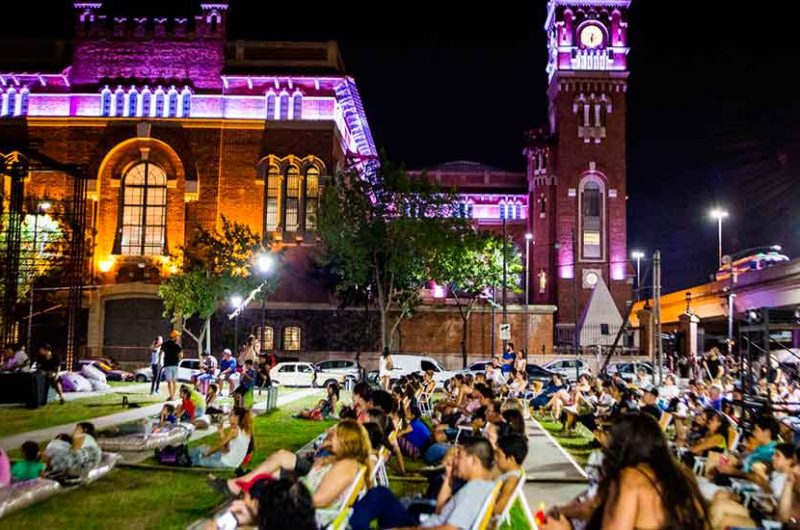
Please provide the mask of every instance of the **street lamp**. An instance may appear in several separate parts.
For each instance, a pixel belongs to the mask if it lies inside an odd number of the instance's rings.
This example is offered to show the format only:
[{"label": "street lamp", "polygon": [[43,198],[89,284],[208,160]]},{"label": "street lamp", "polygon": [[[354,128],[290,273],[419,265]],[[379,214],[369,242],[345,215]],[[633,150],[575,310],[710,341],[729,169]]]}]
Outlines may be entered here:
[{"label": "street lamp", "polygon": [[530,245],[533,239],[533,234],[529,232],[525,234],[525,303],[526,307],[525,312],[525,348],[527,353],[529,346],[529,324],[530,318],[528,314],[529,296],[530,270]]},{"label": "street lamp", "polygon": [[45,201],[38,204],[35,211],[34,220],[34,225],[30,269],[31,267],[29,311],[27,326],[27,338],[26,351],[31,355],[32,331],[32,322],[34,310],[35,268],[37,261],[38,225],[38,219],[40,214],[45,214],[51,208],[51,204]]},{"label": "street lamp", "polygon": [[233,294],[230,299],[230,302],[235,312],[235,348],[234,350],[238,356],[238,320],[241,306],[243,302],[243,297],[237,294]]},{"label": "street lamp", "polygon": [[730,215],[726,210],[719,208],[713,208],[709,213],[712,219],[717,220],[718,226],[718,263],[721,267],[722,263],[722,221]]},{"label": "street lamp", "polygon": [[261,274],[265,277],[261,287],[264,291],[262,295],[261,321],[260,334],[259,338],[262,351],[264,350],[265,344],[265,321],[266,307],[267,291],[266,282],[267,284],[266,275],[272,270],[274,259],[271,253],[260,253],[256,260],[257,267]]},{"label": "street lamp", "polygon": [[631,254],[632,259],[636,260],[636,278],[637,298],[637,302],[640,298],[641,284],[640,269],[640,265],[641,261],[645,256],[644,252],[639,250],[634,250]]}]

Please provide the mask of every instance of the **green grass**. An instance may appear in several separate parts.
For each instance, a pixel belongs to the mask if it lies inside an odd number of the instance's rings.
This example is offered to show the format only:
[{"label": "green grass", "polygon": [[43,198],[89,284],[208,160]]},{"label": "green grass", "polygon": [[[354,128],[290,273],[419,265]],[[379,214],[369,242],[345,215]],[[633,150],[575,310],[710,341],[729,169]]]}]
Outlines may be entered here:
[{"label": "green grass", "polygon": [[[205,473],[172,471],[167,468],[150,469],[120,468],[92,484],[61,495],[0,520],[0,527],[20,530],[50,528],[97,530],[128,529],[137,530],[160,529],[181,529],[198,519],[209,515],[224,499],[205,485]],[[268,454],[282,448],[293,450],[299,449],[314,437],[335,423],[331,421],[317,422],[292,419],[291,415],[301,409],[315,405],[319,397],[309,397],[255,418],[256,451],[253,462],[259,462]],[[207,438],[200,443],[209,443],[214,438]]]},{"label": "green grass", "polygon": [[582,425],[578,425],[572,433],[567,435],[562,432],[562,427],[559,422],[539,420],[542,427],[550,433],[553,437],[576,461],[580,466],[585,466],[590,454],[594,449],[590,445],[594,438],[590,432]]},{"label": "green grass", "polygon": [[[8,436],[74,422],[86,420],[128,410],[121,406],[123,396],[113,393],[65,402],[63,406],[57,402],[35,409],[29,409],[22,407],[4,408],[0,410],[0,437]],[[129,402],[145,405],[157,403],[160,399],[144,394],[140,395],[128,394]]]}]

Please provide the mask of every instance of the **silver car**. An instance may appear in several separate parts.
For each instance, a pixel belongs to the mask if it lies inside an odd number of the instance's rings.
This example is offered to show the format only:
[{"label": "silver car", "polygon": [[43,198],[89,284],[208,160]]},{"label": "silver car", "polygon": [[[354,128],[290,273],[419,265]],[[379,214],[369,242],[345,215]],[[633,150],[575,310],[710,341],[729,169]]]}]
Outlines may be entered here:
[{"label": "silver car", "polygon": [[344,376],[345,384],[354,385],[360,378],[361,366],[354,360],[337,359],[319,362],[315,364],[318,375],[318,381],[336,380],[341,382],[341,378],[336,376]]},{"label": "silver car", "polygon": [[591,375],[591,370],[589,365],[586,361],[579,359],[558,359],[560,360],[550,361],[542,366],[546,369],[559,374],[564,378],[570,381],[575,381],[581,375]]}]

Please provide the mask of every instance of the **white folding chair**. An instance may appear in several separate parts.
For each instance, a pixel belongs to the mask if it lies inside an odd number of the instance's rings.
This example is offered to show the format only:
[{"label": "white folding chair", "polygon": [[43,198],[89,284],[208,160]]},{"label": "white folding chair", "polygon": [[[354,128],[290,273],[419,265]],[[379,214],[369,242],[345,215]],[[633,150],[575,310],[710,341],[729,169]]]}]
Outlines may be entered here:
[{"label": "white folding chair", "polygon": [[353,481],[345,497],[346,500],[338,510],[328,509],[316,509],[317,522],[319,527],[328,530],[344,530],[347,526],[353,505],[362,493],[365,487],[365,476],[366,468],[362,466]]},{"label": "white folding chair", "polygon": [[526,481],[526,475],[523,469],[517,485],[502,513],[499,517],[499,523],[506,522],[510,522],[511,510],[515,502],[519,501],[521,505],[528,523],[532,530],[537,530],[537,525],[532,511],[523,492]]}]

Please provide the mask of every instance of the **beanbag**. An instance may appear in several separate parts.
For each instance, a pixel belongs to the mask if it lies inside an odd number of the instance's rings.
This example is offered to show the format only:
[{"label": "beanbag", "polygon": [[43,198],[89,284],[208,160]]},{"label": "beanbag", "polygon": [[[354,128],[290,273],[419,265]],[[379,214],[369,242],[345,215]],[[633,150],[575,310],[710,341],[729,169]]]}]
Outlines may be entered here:
[{"label": "beanbag", "polygon": [[93,391],[109,391],[111,388],[106,382],[93,379],[89,379]]},{"label": "beanbag", "polygon": [[107,380],[105,374],[95,366],[89,365],[87,364],[82,367],[80,374],[87,379],[91,380],[100,381],[106,384]]},{"label": "beanbag", "polygon": [[88,380],[79,374],[74,372],[68,372],[60,376],[62,387],[65,392],[92,392],[92,385]]}]

